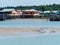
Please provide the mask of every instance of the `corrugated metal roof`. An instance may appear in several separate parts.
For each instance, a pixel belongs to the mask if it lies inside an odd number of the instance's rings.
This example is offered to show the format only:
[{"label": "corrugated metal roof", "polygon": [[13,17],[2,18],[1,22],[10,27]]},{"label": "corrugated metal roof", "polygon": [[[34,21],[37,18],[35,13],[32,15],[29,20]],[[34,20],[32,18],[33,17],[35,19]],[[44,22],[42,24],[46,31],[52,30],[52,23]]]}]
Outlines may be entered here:
[{"label": "corrugated metal roof", "polygon": [[50,11],[44,11],[44,13],[50,13]]},{"label": "corrugated metal roof", "polygon": [[13,9],[4,9],[0,11],[1,12],[7,12],[15,10]]},{"label": "corrugated metal roof", "polygon": [[59,11],[52,11],[53,13],[57,13]]},{"label": "corrugated metal roof", "polygon": [[34,9],[29,9],[31,10],[22,10],[25,11],[38,11]]}]

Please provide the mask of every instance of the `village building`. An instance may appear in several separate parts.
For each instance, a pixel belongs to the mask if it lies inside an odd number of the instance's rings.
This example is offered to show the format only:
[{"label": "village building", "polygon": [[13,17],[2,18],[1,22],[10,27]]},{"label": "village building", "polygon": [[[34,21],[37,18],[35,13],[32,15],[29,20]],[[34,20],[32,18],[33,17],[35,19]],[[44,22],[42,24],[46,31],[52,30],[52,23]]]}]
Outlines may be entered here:
[{"label": "village building", "polygon": [[22,15],[27,16],[31,16],[31,15],[35,16],[39,16],[39,11],[33,9],[29,10],[22,10],[21,12],[21,10],[9,9],[4,9],[0,11],[0,14],[4,14],[5,15],[6,14],[10,16],[19,16],[17,15],[24,16]]},{"label": "village building", "polygon": [[14,14],[14,16],[21,15],[22,15],[22,14],[21,10],[9,9],[4,9],[0,11],[0,14],[5,14],[13,16]]},{"label": "village building", "polygon": [[30,10],[23,10],[22,12],[23,14],[21,15],[28,17],[40,16],[39,15],[39,11],[32,9]]},{"label": "village building", "polygon": [[[2,19],[9,19],[22,18],[31,18],[39,16],[39,11],[33,9],[29,10],[21,10],[9,9],[4,9],[0,11],[0,18]],[[1,17],[2,17],[3,18],[1,18]]]},{"label": "village building", "polygon": [[32,9],[30,10],[23,10],[23,14],[25,15],[29,15],[38,16],[39,14],[40,13],[36,10]]},{"label": "village building", "polygon": [[11,14],[12,15],[17,16],[22,15],[22,11],[20,10],[13,10]]},{"label": "village building", "polygon": [[20,18],[22,14],[21,10],[9,9],[4,9],[0,11],[0,17],[6,17],[8,19],[16,18]]}]

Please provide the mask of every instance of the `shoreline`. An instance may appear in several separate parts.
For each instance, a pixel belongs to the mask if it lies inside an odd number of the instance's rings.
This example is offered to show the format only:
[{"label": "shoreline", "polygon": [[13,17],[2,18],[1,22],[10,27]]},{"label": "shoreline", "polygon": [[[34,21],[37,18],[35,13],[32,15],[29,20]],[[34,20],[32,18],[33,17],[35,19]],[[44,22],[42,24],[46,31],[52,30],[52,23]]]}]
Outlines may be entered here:
[{"label": "shoreline", "polygon": [[9,19],[5,21],[16,21],[17,20],[17,21],[21,20],[19,21],[23,20],[21,21],[25,20],[26,22],[26,20],[35,21],[40,21],[38,20],[43,21],[50,21],[48,19],[44,19],[36,18],[24,18],[22,19],[21,17],[20,19]]},{"label": "shoreline", "polygon": [[8,27],[10,28],[0,28],[0,36],[13,36],[20,35],[18,36],[23,35],[29,35],[38,34],[42,34],[46,33],[49,34],[53,33],[60,32],[60,28],[43,28],[35,27],[23,28],[12,28]]}]

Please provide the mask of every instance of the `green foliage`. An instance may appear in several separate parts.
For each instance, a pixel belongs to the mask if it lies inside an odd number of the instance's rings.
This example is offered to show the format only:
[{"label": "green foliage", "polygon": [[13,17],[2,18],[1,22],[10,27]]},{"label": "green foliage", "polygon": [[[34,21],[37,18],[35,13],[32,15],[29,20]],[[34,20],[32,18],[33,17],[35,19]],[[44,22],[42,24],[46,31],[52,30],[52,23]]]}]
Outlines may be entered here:
[{"label": "green foliage", "polygon": [[50,11],[55,10],[60,10],[60,4],[54,4],[52,5],[46,5],[34,6],[20,6],[12,7],[8,6],[6,7],[0,8],[0,10],[5,8],[9,9],[7,8],[13,8],[17,10],[23,10],[30,9],[34,9],[43,11],[50,10]]}]

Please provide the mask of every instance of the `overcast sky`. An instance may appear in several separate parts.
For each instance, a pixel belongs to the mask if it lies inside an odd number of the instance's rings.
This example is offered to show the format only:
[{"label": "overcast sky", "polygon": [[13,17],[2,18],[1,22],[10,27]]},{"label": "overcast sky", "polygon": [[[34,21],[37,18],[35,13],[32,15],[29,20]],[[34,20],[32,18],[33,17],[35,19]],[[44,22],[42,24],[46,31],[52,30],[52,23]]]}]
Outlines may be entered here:
[{"label": "overcast sky", "polygon": [[60,4],[60,0],[0,0],[0,7],[11,6],[21,6],[19,5],[24,6],[38,5],[42,5],[51,4],[57,3],[55,4]]}]

